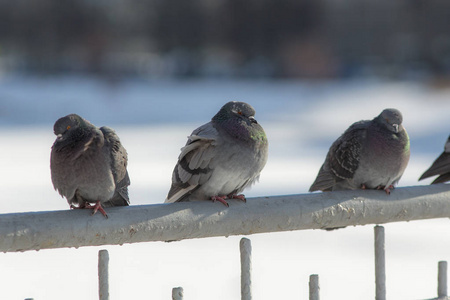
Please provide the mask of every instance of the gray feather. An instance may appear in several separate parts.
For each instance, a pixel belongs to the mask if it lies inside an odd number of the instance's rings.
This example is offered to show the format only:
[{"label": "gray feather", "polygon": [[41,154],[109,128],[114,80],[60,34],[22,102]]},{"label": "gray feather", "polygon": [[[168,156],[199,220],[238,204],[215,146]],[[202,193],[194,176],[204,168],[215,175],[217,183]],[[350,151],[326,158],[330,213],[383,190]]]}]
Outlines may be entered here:
[{"label": "gray feather", "polygon": [[449,181],[450,181],[450,136],[449,136],[444,147],[444,151],[433,163],[424,173],[419,179],[420,180],[430,177],[434,176],[439,175],[431,184],[443,183]]},{"label": "gray feather", "polygon": [[127,167],[128,160],[127,153],[125,149],[121,143],[119,138],[113,129],[105,126],[100,128],[104,136],[105,140],[105,144],[106,152],[109,152],[111,157],[111,169],[114,179],[116,190],[115,188],[115,193],[111,199],[105,203],[104,202],[104,207],[113,206],[127,206],[130,202],[128,192],[128,187],[131,182],[128,174]]},{"label": "gray feather", "polygon": [[333,143],[329,150],[324,163],[321,168],[316,179],[310,188],[310,192],[318,190],[324,191],[357,189],[363,186],[367,188],[386,188],[397,183],[400,179],[408,163],[410,154],[409,149],[409,138],[406,131],[403,127],[401,113],[395,109],[387,109],[371,121],[360,121],[353,124]]},{"label": "gray feather", "polygon": [[127,170],[127,153],[115,132],[111,128],[105,127],[98,128],[77,115],[72,114],[57,120],[54,126],[54,132],[58,136],[52,147],[50,164],[52,181],[55,189],[67,199],[68,203],[83,206],[87,203],[93,203],[100,201],[103,207],[118,206],[125,206],[129,204],[128,189],[130,182]]},{"label": "gray feather", "polygon": [[268,144],[263,128],[254,120],[254,109],[248,104],[241,102],[230,102],[225,104],[212,120],[196,129],[190,135],[186,144],[182,149],[172,175],[172,184],[165,202],[177,202],[191,200],[206,200],[214,196],[226,196],[239,193],[258,179],[259,175],[267,160]]}]

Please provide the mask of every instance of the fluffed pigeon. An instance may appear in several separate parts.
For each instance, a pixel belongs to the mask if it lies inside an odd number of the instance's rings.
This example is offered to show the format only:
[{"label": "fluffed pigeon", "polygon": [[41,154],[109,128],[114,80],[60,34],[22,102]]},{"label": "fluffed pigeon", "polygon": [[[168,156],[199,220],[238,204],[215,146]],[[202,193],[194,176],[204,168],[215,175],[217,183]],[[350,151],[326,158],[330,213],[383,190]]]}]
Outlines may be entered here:
[{"label": "fluffed pigeon", "polygon": [[237,195],[260,178],[259,175],[266,163],[268,155],[268,140],[263,129],[254,118],[255,112],[254,108],[245,102],[227,102],[209,123],[203,125],[193,131],[186,144],[182,149],[172,175],[172,184],[165,202],[172,203],[193,200],[209,200],[218,201],[228,206],[226,199],[235,198],[245,201],[245,195]]},{"label": "fluffed pigeon", "polygon": [[94,215],[98,210],[107,218],[104,207],[118,206],[128,206],[129,202],[128,191],[130,181],[127,169],[127,153],[114,130],[108,127],[98,128],[83,118],[75,114],[71,114],[57,120],[54,125],[54,132],[57,137],[52,147],[50,164],[53,186],[62,196],[66,198],[71,208],[92,208]]},{"label": "fluffed pigeon", "polygon": [[444,148],[444,152],[436,159],[428,170],[421,176],[419,180],[421,180],[432,176],[439,175],[431,184],[443,183],[449,181],[450,181],[450,136],[449,136],[446,143]]},{"label": "fluffed pigeon", "polygon": [[310,188],[310,192],[319,190],[324,191],[363,189],[384,189],[388,195],[391,190],[400,179],[408,163],[410,155],[410,144],[408,135],[402,124],[402,114],[396,109],[386,109],[372,120],[359,121],[353,124],[333,143],[319,172],[315,181]]}]

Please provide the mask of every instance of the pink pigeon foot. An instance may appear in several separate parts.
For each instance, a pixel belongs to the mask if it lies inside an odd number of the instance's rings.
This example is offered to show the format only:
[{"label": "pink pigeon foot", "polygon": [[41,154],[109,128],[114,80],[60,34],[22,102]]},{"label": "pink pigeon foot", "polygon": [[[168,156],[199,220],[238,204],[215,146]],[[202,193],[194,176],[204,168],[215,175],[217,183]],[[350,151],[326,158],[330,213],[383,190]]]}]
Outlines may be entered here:
[{"label": "pink pigeon foot", "polygon": [[364,189],[368,189],[367,188],[365,184],[361,184],[361,189],[366,190]]},{"label": "pink pigeon foot", "polygon": [[394,187],[393,185],[390,185],[386,187],[387,186],[380,186],[382,185],[379,186],[375,189],[380,190],[385,190],[386,194],[389,195],[390,195],[391,190],[395,188]]},{"label": "pink pigeon foot", "polygon": [[83,204],[78,205],[80,206],[76,206],[72,204],[70,205],[70,209],[86,209],[95,207],[91,205],[90,204],[86,202]]},{"label": "pink pigeon foot", "polygon": [[103,215],[104,216],[107,218],[108,218],[108,216],[105,211],[101,205],[101,202],[99,201],[97,201],[94,206],[90,206],[87,208],[92,208],[93,210],[92,215],[93,215],[98,211],[100,211]]},{"label": "pink pigeon foot", "polygon": [[219,197],[221,196],[213,196],[209,199],[212,200],[214,202],[218,201],[225,205],[225,206],[229,207],[229,204],[224,200],[228,198],[227,196]]},{"label": "pink pigeon foot", "polygon": [[386,193],[386,194],[390,195],[391,190],[395,189],[394,188],[394,186],[392,185],[390,185],[384,189]]},{"label": "pink pigeon foot", "polygon": [[70,208],[71,209],[93,209],[93,211],[92,215],[93,215],[98,211],[100,211],[107,219],[108,217],[108,216],[105,211],[101,205],[100,201],[97,201],[95,205],[91,205],[90,203],[86,202],[85,203],[78,206],[72,205],[71,203]]},{"label": "pink pigeon foot", "polygon": [[240,201],[246,202],[246,198],[244,194],[233,194],[235,195],[230,195],[232,196],[227,198],[237,199],[242,200]]}]

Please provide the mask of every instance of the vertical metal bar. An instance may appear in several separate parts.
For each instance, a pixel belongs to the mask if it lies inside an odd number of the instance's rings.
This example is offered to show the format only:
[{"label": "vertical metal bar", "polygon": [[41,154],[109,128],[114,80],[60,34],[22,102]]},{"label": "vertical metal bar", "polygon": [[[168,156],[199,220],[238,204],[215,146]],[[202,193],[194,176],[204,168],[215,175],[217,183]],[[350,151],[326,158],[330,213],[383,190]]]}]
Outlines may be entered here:
[{"label": "vertical metal bar", "polygon": [[252,300],[251,287],[251,255],[252,249],[250,240],[246,238],[242,238],[240,241],[240,248],[241,270],[241,300]]},{"label": "vertical metal bar", "polygon": [[107,250],[100,250],[99,252],[98,263],[98,267],[99,287],[99,300],[109,300],[109,254]]},{"label": "vertical metal bar", "polygon": [[183,300],[184,292],[183,288],[181,287],[177,287],[172,289],[172,299],[175,300]]},{"label": "vertical metal bar", "polygon": [[320,300],[319,289],[320,291],[319,282],[319,276],[316,274],[312,274],[314,275],[310,275],[309,280],[309,300]]},{"label": "vertical metal bar", "polygon": [[376,293],[376,297],[375,295],[376,300],[386,300],[386,284],[385,261],[385,236],[384,227],[378,225],[374,227],[375,235],[375,273]]},{"label": "vertical metal bar", "polygon": [[447,297],[447,261],[439,261],[438,266],[438,298],[445,297]]}]

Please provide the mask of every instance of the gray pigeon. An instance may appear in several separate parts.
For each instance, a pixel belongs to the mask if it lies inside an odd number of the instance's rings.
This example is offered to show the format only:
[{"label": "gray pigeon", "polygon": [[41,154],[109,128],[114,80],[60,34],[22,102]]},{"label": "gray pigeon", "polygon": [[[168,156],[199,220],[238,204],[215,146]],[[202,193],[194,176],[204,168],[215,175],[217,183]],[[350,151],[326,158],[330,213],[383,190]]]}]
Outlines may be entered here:
[{"label": "gray pigeon", "polygon": [[59,192],[61,196],[65,197],[72,208],[92,208],[94,215],[98,210],[107,218],[107,215],[102,207],[123,206],[129,206],[128,188],[130,181],[127,170],[127,153],[113,129],[106,127],[98,128],[83,118],[75,114],[71,114],[57,120],[54,126],[54,132],[57,137],[52,147],[50,164],[53,187]]},{"label": "gray pigeon", "polygon": [[421,180],[432,176],[439,175],[431,184],[443,183],[449,181],[450,181],[450,136],[449,136],[446,143],[444,148],[444,152],[435,160],[430,168],[421,176],[419,180]]},{"label": "gray pigeon", "polygon": [[242,102],[227,102],[209,123],[203,125],[193,131],[186,144],[182,149],[172,175],[172,184],[165,202],[172,203],[193,200],[209,200],[218,201],[228,206],[226,199],[233,198],[245,201],[245,195],[237,195],[260,178],[259,175],[266,163],[268,154],[268,140],[263,129],[254,118],[255,110],[249,104]]},{"label": "gray pigeon", "polygon": [[410,155],[410,144],[408,135],[402,124],[402,116],[399,110],[393,109],[384,109],[380,115],[371,120],[360,121],[353,124],[333,143],[319,172],[315,181],[310,188],[310,192],[319,190],[324,191],[363,189],[384,189],[388,195],[391,190],[400,179],[408,163]]}]

